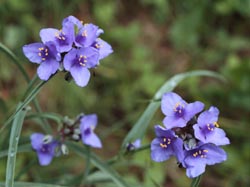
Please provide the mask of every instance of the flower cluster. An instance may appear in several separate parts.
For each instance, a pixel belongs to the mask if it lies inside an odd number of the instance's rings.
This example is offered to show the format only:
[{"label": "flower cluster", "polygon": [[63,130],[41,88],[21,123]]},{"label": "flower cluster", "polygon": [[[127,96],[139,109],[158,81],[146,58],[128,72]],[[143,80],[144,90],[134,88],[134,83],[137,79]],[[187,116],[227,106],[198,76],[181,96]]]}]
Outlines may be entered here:
[{"label": "flower cluster", "polygon": [[24,54],[31,62],[35,63],[40,64],[38,68],[37,73],[40,79],[46,81],[54,74],[59,70],[62,70],[68,72],[67,76],[70,75],[78,86],[83,87],[87,85],[89,81],[90,77],[90,73],[89,69],[94,68],[99,65],[99,61],[107,56],[113,52],[112,47],[106,42],[99,37],[104,31],[97,26],[91,23],[86,24],[82,24],[82,22],[73,16],[69,16],[62,21],[62,27],[60,30],[53,28],[49,28],[41,29],[40,33],[40,37],[43,42],[38,43],[34,43],[23,46],[23,50]]},{"label": "flower cluster", "polygon": [[54,137],[51,135],[46,135],[39,133],[33,133],[30,137],[32,148],[37,152],[39,163],[44,166],[50,164],[54,156],[58,156],[68,154],[68,149],[64,142],[66,139],[76,141],[82,140],[83,144],[96,148],[101,148],[102,144],[98,136],[94,132],[94,130],[97,125],[97,114],[91,114],[89,115],[80,115],[74,120],[65,117],[62,127]]},{"label": "flower cluster", "polygon": [[202,174],[205,170],[206,165],[212,165],[223,162],[227,159],[227,153],[219,146],[230,144],[229,140],[226,136],[225,132],[219,126],[217,121],[218,121],[219,110],[215,107],[211,106],[208,110],[201,112],[204,108],[204,104],[198,101],[192,103],[188,103],[175,93],[170,92],[163,95],[161,103],[161,109],[165,116],[163,121],[164,127],[157,125],[155,127],[156,138],[151,142],[151,159],[157,162],[161,162],[166,160],[173,156],[175,156],[179,164],[186,169],[186,173],[189,178],[193,178]]}]

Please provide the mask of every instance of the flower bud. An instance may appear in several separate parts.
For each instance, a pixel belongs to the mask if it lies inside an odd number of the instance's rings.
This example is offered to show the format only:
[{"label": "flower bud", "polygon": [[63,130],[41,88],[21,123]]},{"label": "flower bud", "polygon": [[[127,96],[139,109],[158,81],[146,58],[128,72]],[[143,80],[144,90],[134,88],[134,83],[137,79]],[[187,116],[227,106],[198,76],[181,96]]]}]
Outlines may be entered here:
[{"label": "flower bud", "polygon": [[52,143],[53,137],[50,135],[45,135],[42,141],[43,141],[44,144],[49,144],[51,141]]},{"label": "flower bud", "polygon": [[80,140],[80,136],[77,134],[73,134],[72,137],[72,139],[77,141]]},{"label": "flower bud", "polygon": [[63,155],[68,155],[69,154],[69,150],[67,146],[64,144],[62,144],[61,147],[61,151]]},{"label": "flower bud", "polygon": [[79,134],[77,135],[81,134],[81,132],[79,128],[75,128],[77,129],[74,129],[74,134]]},{"label": "flower bud", "polygon": [[68,134],[72,131],[68,128],[65,128],[64,130],[64,134]]}]

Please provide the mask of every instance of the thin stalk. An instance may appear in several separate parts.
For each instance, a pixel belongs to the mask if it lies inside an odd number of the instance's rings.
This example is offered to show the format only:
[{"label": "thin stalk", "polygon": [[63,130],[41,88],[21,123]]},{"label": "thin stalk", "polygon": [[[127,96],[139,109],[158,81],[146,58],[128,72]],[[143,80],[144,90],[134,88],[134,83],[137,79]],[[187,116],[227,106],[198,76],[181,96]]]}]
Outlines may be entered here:
[{"label": "thin stalk", "polygon": [[9,123],[14,119],[15,115],[29,104],[35,97],[39,92],[42,87],[42,86],[47,82],[43,81],[39,83],[30,93],[22,103],[20,106],[19,104],[16,110],[7,120],[1,128],[0,131],[0,133],[4,130]]},{"label": "thin stalk", "polygon": [[199,175],[198,177],[194,178],[191,184],[191,187],[198,187],[201,180],[201,176],[203,175]]},{"label": "thin stalk", "polygon": [[[25,92],[22,100],[26,99],[25,98],[28,94],[28,93],[32,91],[32,88],[37,81],[39,80],[37,75],[35,76],[34,76],[30,82],[29,81],[28,88],[26,90],[26,92]],[[49,124],[47,120],[43,118],[40,118],[41,121],[43,125],[41,127],[45,132],[50,133],[52,132],[52,129]],[[37,99],[34,99],[33,102],[35,109],[38,113],[42,113],[42,112],[41,108]]]}]

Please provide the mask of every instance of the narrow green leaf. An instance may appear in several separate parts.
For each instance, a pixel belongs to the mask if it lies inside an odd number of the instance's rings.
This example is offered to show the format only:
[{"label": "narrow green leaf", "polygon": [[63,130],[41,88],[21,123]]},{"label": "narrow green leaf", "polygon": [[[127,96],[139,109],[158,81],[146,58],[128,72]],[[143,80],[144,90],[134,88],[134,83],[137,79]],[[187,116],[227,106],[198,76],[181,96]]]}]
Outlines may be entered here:
[{"label": "narrow green leaf", "polygon": [[85,163],[85,169],[83,179],[82,181],[84,181],[82,182],[86,181],[87,178],[89,174],[90,170],[90,165],[91,167],[90,160],[91,150],[89,146],[87,146],[86,151],[87,153]]},{"label": "narrow green leaf", "polygon": [[75,144],[71,142],[67,142],[68,147],[73,150],[73,151],[81,156],[85,157],[85,158],[89,155],[91,163],[101,170],[102,171],[110,176],[110,177],[117,186],[122,187],[129,187],[129,186],[122,178],[118,173],[105,163],[98,158],[94,153],[90,152],[87,151],[87,149],[79,145]]},{"label": "narrow green leaf", "polygon": [[[14,186],[15,187],[68,187],[66,186],[59,185],[49,184],[39,183],[27,182],[16,182]],[[4,183],[2,182],[0,182],[0,187],[6,187]]]},{"label": "narrow green leaf", "polygon": [[198,187],[201,180],[201,176],[203,175],[199,175],[199,176],[193,179],[191,185],[191,187]]},{"label": "narrow green leaf", "polygon": [[18,68],[24,77],[27,82],[31,81],[30,80],[29,77],[27,73],[19,61],[15,54],[4,45],[0,42],[0,50],[2,50],[5,54],[11,58],[14,63]]},{"label": "narrow green leaf", "polygon": [[[14,177],[15,169],[16,157],[18,145],[19,140],[23,123],[25,116],[28,110],[28,108],[21,108],[21,110],[16,113],[12,126],[11,131],[9,143],[8,157],[7,161],[6,172],[6,179],[5,183],[7,187],[13,187],[14,185]],[[22,104],[20,103],[17,107],[17,110]]]},{"label": "narrow green leaf", "polygon": [[26,116],[26,120],[27,119],[37,118],[50,119],[54,121],[58,124],[60,124],[60,123],[63,119],[63,117],[58,114],[54,113],[30,113],[30,114]]},{"label": "narrow green leaf", "polygon": [[[26,144],[24,145],[19,145],[18,148],[17,153],[26,152],[32,151],[31,144]],[[0,158],[8,156],[8,150],[3,150],[5,151],[0,151]]]},{"label": "narrow green leaf", "polygon": [[[124,149],[127,144],[128,143],[136,139],[141,138],[143,137],[149,125],[149,124],[155,113],[160,106],[160,100],[163,94],[167,92],[171,91],[183,80],[190,77],[199,76],[207,76],[216,78],[225,81],[225,80],[222,76],[217,73],[209,71],[203,70],[199,70],[195,71],[192,71],[175,75],[172,78],[165,82],[165,84],[157,91],[152,100],[154,100],[148,106],[144,112],[124,139],[123,142],[122,146],[122,150]],[[159,100],[159,102],[153,102],[156,101]]]},{"label": "narrow green leaf", "polygon": [[42,87],[46,82],[45,81],[41,81],[30,93],[22,103],[22,104],[18,106],[16,110],[7,120],[2,127],[1,126],[0,133],[1,133],[4,128],[13,120],[17,113],[27,106],[35,97],[39,92]]}]

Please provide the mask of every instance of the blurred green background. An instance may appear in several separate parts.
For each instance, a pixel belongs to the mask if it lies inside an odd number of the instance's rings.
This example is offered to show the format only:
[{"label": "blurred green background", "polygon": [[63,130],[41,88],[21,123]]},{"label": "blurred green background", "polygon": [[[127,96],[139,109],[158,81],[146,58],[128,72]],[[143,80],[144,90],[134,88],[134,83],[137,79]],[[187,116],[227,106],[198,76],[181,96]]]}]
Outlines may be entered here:
[{"label": "blurred green background", "polygon": [[[60,28],[62,19],[70,15],[74,15],[84,22],[91,22],[101,27],[105,32],[101,37],[112,45],[114,53],[102,61],[100,66],[92,72],[92,76],[88,87],[80,88],[75,85],[62,80],[64,75],[58,75],[44,87],[38,97],[43,110],[73,117],[82,112],[87,113],[97,113],[99,117],[99,125],[96,131],[100,135],[104,145],[104,149],[94,151],[104,159],[108,159],[117,154],[124,137],[139,117],[158,88],[168,79],[175,74],[191,70],[204,69],[218,72],[227,79],[227,84],[211,78],[193,78],[186,80],[179,85],[175,91],[188,101],[200,100],[205,103],[207,108],[211,105],[217,106],[220,110],[219,124],[226,132],[231,141],[231,145],[224,147],[228,154],[228,160],[220,165],[208,166],[202,179],[201,186],[206,187],[219,187],[250,186],[249,176],[250,146],[249,129],[250,123],[250,0],[192,0],[188,1],[176,0],[107,0],[103,1],[93,0],[39,0],[0,0],[0,42],[9,47],[20,59],[31,78],[36,72],[37,66],[28,62],[22,53],[22,45],[30,43],[40,41],[39,34],[40,29],[45,27]],[[150,160],[150,152],[147,150],[128,157],[113,166],[122,176],[136,186],[150,187],[155,186],[182,187],[189,186],[191,180],[186,177],[184,170],[178,168],[174,159],[161,163],[155,163]],[[49,167],[42,167],[38,165],[35,153],[20,153],[17,158],[17,180],[26,181],[45,182],[66,185],[73,185],[76,176],[82,176],[84,169],[84,160],[72,153],[71,156],[56,158]],[[27,84],[18,70],[4,53],[0,53],[0,122],[4,121],[27,88]],[[34,121],[26,121],[23,128],[21,143],[28,143],[31,132],[38,131],[43,132]],[[161,123],[163,116],[160,109],[151,124],[142,143],[147,145],[154,138],[153,125]],[[0,141],[1,150],[7,149],[8,145],[6,138],[9,130],[5,130],[1,136]],[[0,181],[5,180],[5,174],[6,158],[0,160]],[[116,186],[109,183],[103,183],[91,186]]]}]

